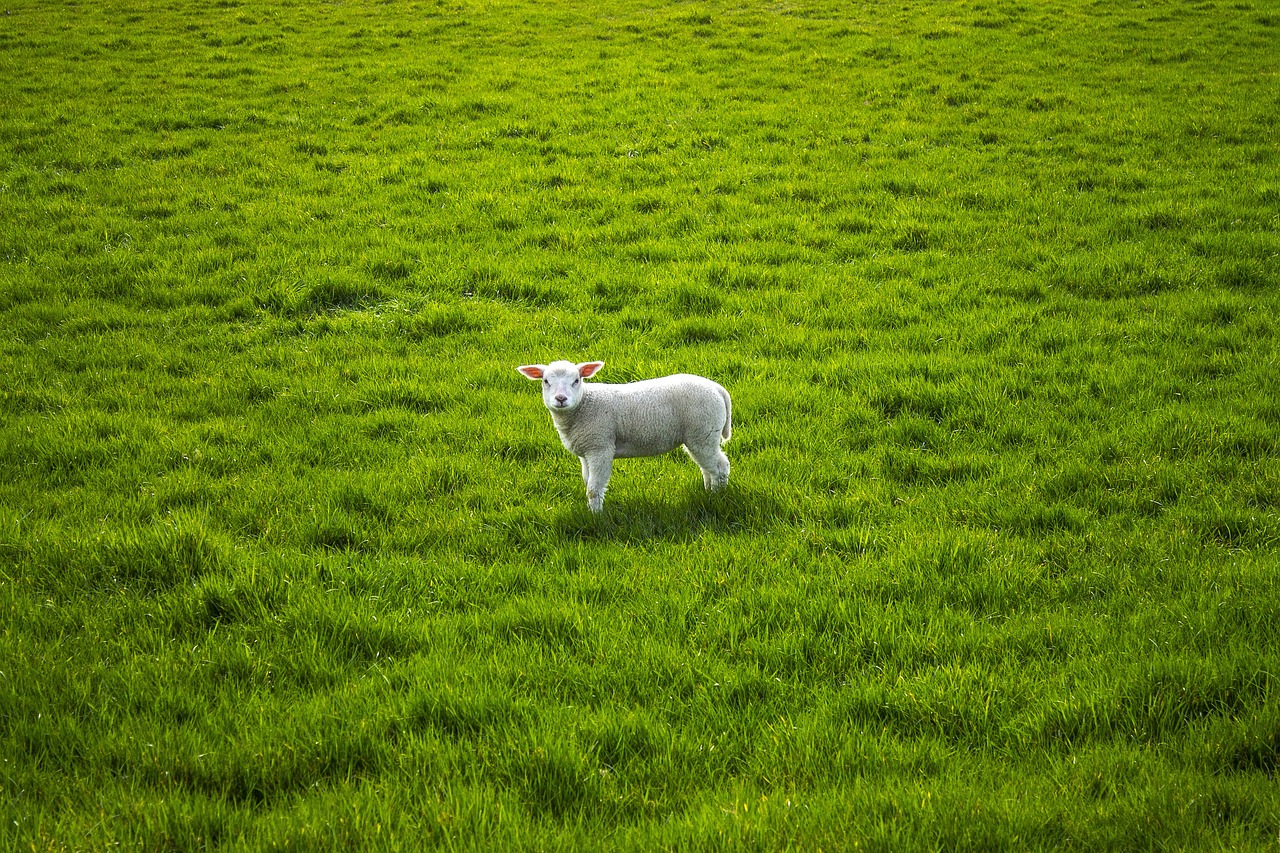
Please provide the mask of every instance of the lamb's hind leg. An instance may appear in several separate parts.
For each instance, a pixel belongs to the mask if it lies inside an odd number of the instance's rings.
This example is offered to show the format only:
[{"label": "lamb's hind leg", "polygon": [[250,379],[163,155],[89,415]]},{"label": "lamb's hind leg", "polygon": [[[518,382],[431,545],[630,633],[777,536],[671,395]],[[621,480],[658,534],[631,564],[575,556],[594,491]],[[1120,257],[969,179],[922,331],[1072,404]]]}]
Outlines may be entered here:
[{"label": "lamb's hind leg", "polygon": [[720,449],[719,434],[713,434],[703,441],[686,443],[685,450],[701,469],[704,487],[709,490],[718,490],[728,484],[730,465],[727,455]]}]

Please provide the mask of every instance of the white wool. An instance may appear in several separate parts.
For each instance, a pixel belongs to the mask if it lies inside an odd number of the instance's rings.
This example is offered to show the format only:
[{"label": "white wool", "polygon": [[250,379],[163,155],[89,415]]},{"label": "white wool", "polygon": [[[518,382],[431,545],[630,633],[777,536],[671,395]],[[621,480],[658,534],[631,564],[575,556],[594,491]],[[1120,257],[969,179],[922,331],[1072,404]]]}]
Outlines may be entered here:
[{"label": "white wool", "polygon": [[681,374],[624,384],[589,383],[585,381],[603,366],[603,362],[572,363],[558,360],[548,365],[526,365],[516,369],[527,377],[542,381],[543,398],[565,447],[580,457],[589,506],[593,512],[601,511],[614,459],[658,455],[683,446],[702,470],[705,488],[718,490],[728,483],[729,461],[720,446],[731,437],[731,401],[728,392],[716,382],[700,376]]}]

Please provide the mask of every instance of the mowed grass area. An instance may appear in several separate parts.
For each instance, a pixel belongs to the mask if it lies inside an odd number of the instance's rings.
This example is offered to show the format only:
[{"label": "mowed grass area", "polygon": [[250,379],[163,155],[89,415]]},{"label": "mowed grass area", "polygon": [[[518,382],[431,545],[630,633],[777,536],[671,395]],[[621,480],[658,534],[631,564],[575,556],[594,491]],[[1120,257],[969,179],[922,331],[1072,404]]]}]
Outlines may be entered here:
[{"label": "mowed grass area", "polygon": [[[4,849],[220,849],[1274,849],[1280,842],[1280,364],[1280,6],[1273,2],[1052,2],[483,3],[13,2],[0,13],[0,840]],[[535,389],[513,366],[558,358],[606,360],[606,382],[696,371],[734,393],[733,481],[711,497],[683,455],[618,463],[602,518],[587,513],[577,462],[561,447]]]}]

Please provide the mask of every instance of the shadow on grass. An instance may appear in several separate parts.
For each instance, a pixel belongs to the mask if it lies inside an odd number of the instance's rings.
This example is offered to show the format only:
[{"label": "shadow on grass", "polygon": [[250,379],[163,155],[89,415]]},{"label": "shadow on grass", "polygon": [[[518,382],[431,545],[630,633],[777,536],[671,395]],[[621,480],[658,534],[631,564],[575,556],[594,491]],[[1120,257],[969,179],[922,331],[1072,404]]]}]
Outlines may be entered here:
[{"label": "shadow on grass", "polygon": [[597,516],[583,506],[566,509],[553,521],[557,532],[566,539],[583,541],[604,540],[627,542],[656,540],[692,540],[708,532],[728,535],[761,532],[794,520],[794,507],[757,488],[732,483],[719,493],[692,489],[681,497],[667,497],[663,499],[625,498],[606,500],[604,511]]}]

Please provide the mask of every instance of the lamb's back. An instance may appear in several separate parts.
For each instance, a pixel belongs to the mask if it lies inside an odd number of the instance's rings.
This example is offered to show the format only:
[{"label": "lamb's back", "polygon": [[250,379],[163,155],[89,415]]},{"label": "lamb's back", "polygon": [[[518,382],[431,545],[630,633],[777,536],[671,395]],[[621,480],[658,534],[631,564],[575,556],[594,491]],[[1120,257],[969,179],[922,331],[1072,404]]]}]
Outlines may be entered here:
[{"label": "lamb's back", "polygon": [[685,443],[693,434],[719,430],[724,422],[724,406],[717,384],[707,378],[686,374],[679,374],[632,383],[590,386],[605,391],[613,398],[612,411],[616,434],[616,455],[621,457],[654,455],[670,451]]}]

